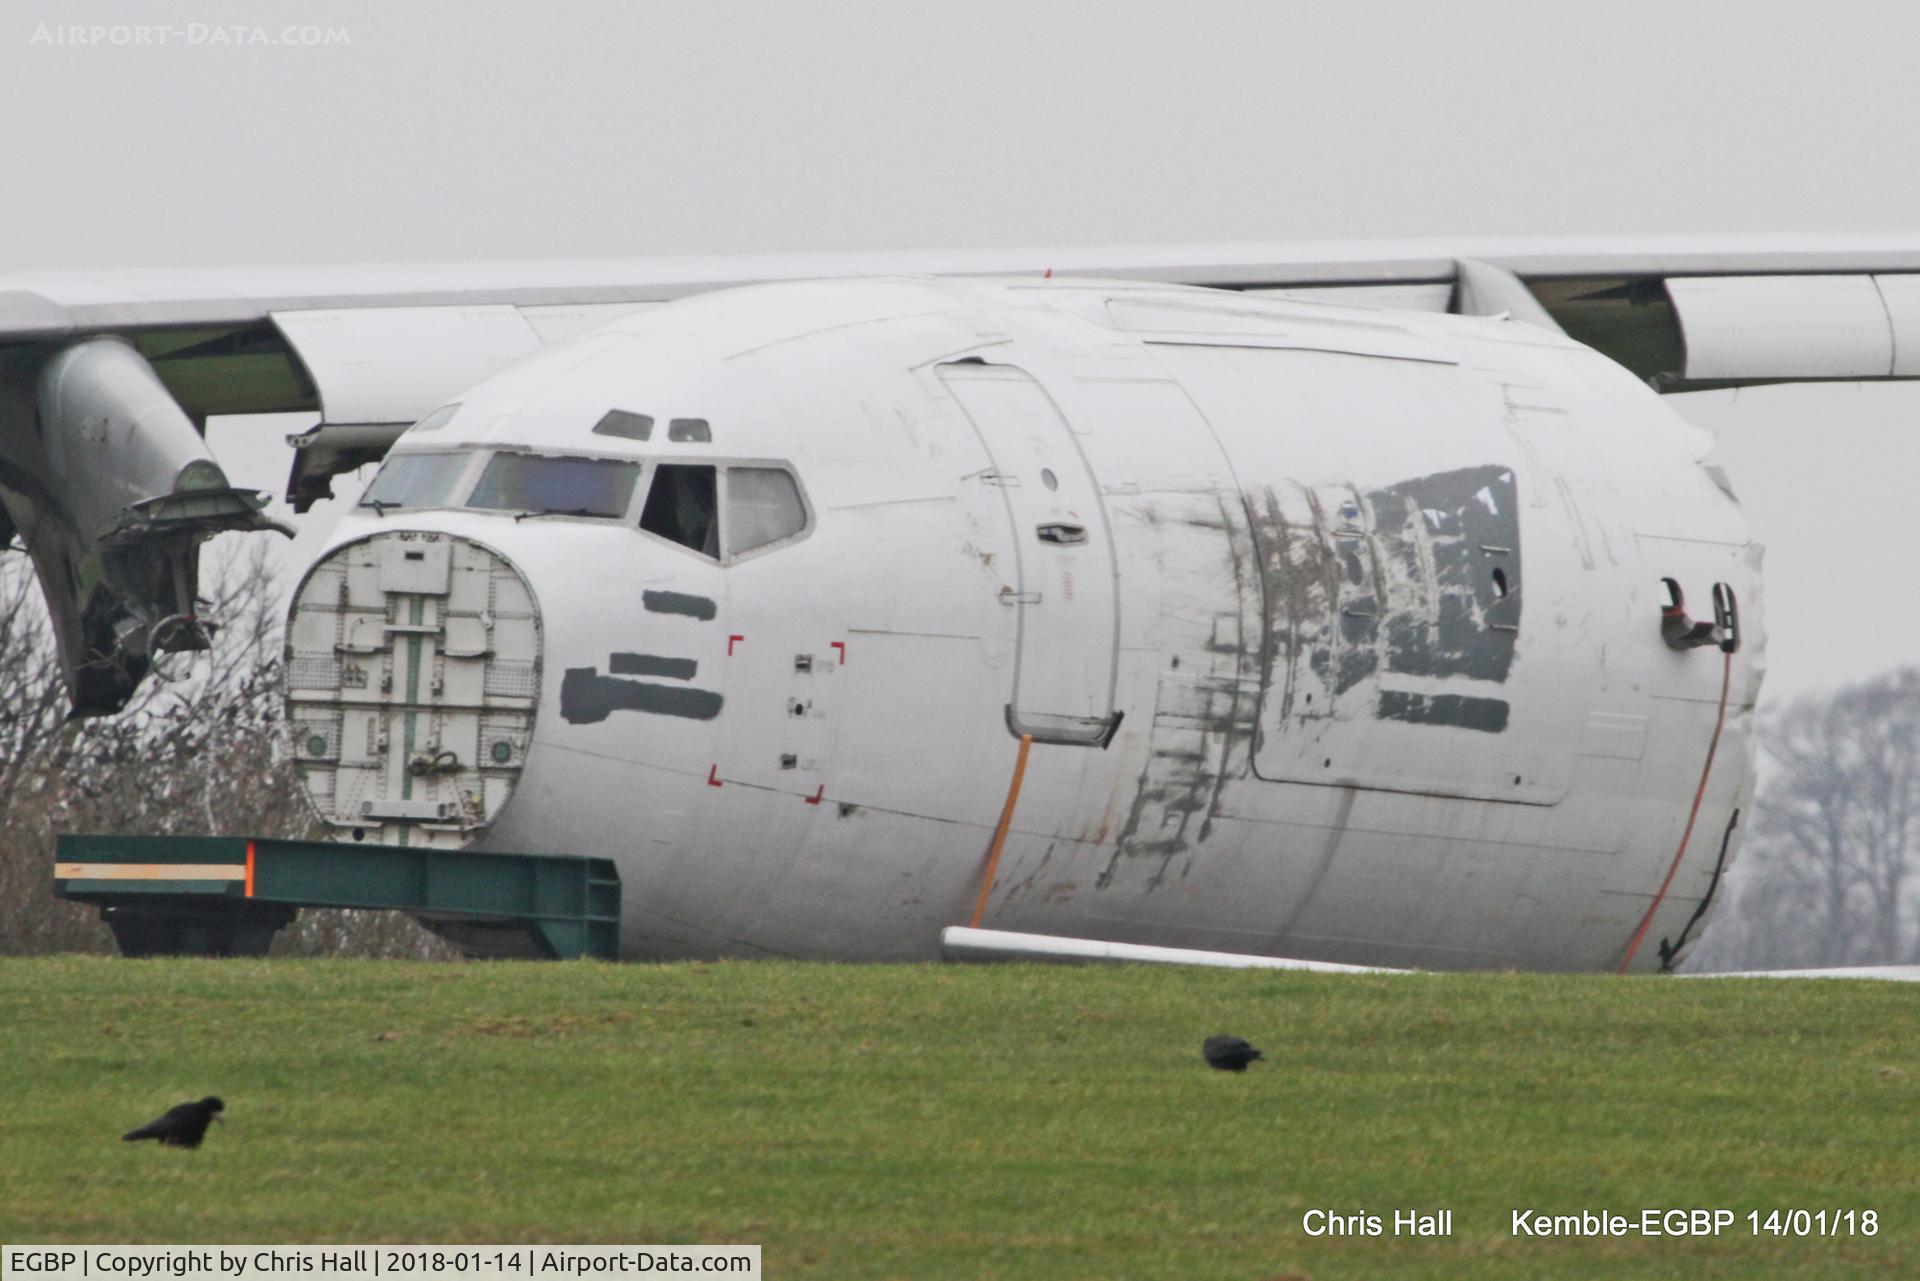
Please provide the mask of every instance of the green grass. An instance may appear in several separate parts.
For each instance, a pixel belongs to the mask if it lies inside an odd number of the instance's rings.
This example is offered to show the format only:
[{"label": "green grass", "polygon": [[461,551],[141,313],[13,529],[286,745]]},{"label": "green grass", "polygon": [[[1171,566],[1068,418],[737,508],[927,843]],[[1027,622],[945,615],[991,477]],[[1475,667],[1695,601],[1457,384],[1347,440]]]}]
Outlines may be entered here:
[{"label": "green grass", "polygon": [[[126,1242],[759,1242],[773,1278],[1635,1278],[1908,1276],[1920,1271],[1920,988],[1898,984],[1484,976],[1345,977],[1146,968],[868,967],[757,963],[652,966],[62,959],[0,961],[0,1240]],[[1509,1237],[1510,1211],[1671,1207],[1875,1209],[1881,1229],[1873,1238],[1756,1240],[1740,1229],[1717,1239],[1522,1240]],[[1454,1238],[1307,1238],[1301,1214],[1312,1207],[1384,1214],[1410,1207],[1454,1209]],[[198,1153],[119,1143],[116,1136],[175,1102],[220,1093],[228,1116]],[[1245,1034],[1270,1056],[1242,1077],[1207,1070],[1196,1051],[1207,1033]]]}]

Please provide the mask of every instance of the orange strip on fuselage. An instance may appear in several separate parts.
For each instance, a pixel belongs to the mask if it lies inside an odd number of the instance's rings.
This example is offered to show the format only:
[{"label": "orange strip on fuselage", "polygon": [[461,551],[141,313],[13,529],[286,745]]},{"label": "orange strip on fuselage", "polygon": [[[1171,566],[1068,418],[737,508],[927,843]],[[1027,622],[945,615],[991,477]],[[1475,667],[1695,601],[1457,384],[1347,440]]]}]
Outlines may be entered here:
[{"label": "orange strip on fuselage", "polygon": [[994,837],[984,873],[982,889],[969,925],[976,929],[980,926],[1018,799],[1032,741],[1032,735],[1023,735],[1005,804]]}]

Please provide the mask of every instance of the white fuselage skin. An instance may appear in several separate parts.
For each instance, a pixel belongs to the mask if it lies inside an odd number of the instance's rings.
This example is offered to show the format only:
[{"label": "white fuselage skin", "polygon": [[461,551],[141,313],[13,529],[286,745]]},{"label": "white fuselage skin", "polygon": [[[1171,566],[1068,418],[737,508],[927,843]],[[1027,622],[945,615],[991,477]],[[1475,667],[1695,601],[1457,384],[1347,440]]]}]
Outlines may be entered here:
[{"label": "white fuselage skin", "polygon": [[[755,287],[677,302],[562,341],[468,392],[449,423],[395,449],[506,448],[671,463],[781,462],[798,477],[810,514],[802,534],[725,563],[639,529],[636,519],[592,521],[455,510],[358,511],[340,524],[333,546],[401,529],[439,531],[493,548],[531,584],[544,625],[540,695],[524,772],[477,848],[609,857],[623,876],[622,950],[631,957],[935,958],[942,927],[970,921],[1021,748],[1015,728],[1035,734],[981,924],[1011,930],[1391,966],[1581,970],[1618,966],[1688,827],[1728,678],[1723,728],[1686,852],[1633,968],[1652,969],[1706,896],[1751,791],[1751,714],[1761,675],[1758,554],[1735,502],[1698,462],[1703,441],[1630,374],[1571,340],[1512,321],[1400,313],[1151,286],[901,279]],[[722,696],[710,719],[627,707],[569,720],[560,691],[569,670],[608,673],[614,652],[694,661],[684,683]],[[1742,647],[1672,650],[1661,639],[1662,578],[1678,581],[1696,618],[1722,582],[1742,607]],[[591,432],[613,407],[655,419],[647,442]],[[673,418],[706,420],[711,441],[666,439]],[[648,606],[648,599],[711,601],[712,617]]]}]

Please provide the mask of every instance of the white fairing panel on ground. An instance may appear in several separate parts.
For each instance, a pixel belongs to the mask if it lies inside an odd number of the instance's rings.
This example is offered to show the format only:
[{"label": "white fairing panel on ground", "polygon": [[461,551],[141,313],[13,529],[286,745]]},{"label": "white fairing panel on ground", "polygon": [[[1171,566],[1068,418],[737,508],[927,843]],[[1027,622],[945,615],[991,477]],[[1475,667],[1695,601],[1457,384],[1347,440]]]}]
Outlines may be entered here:
[{"label": "white fairing panel on ground", "polygon": [[943,959],[960,962],[1020,962],[1158,964],[1230,969],[1270,969],[1349,974],[1402,974],[1408,971],[1242,954],[1168,948],[953,926],[941,932]]}]

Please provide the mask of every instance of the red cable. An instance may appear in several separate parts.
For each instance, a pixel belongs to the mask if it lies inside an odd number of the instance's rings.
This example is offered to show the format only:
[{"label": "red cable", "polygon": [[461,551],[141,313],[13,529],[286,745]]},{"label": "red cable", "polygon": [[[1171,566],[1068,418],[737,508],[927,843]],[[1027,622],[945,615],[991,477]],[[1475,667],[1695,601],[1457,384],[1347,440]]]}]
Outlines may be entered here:
[{"label": "red cable", "polygon": [[1642,919],[1627,949],[1625,957],[1617,970],[1619,974],[1627,973],[1656,913],[1662,904],[1685,854],[1701,805],[1722,730],[1730,685],[1732,651],[1724,654],[1723,679],[1716,722],[1700,780],[1680,843],[1664,881]]}]

